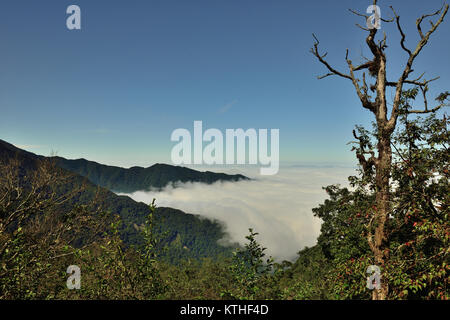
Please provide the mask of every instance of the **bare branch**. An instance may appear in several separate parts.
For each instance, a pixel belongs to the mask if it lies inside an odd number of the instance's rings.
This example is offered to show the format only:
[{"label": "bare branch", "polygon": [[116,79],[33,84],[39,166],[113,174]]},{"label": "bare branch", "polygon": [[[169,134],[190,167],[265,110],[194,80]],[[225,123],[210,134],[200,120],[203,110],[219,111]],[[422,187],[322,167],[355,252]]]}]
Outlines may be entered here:
[{"label": "bare branch", "polygon": [[[348,9],[350,12],[358,16],[363,17],[367,20],[370,16],[366,14],[360,13],[352,9]],[[385,19],[381,17],[380,18],[381,21],[389,23],[394,21],[394,18],[389,19]],[[374,2],[374,5],[376,5],[376,2]],[[370,29],[365,29],[368,30]]]},{"label": "bare branch", "polygon": [[[376,165],[378,161],[373,150],[366,151],[365,149],[366,143],[363,138],[362,136],[357,136],[356,132],[354,129],[352,132],[354,137],[359,141],[359,150],[357,150],[356,155],[363,170],[366,175],[370,173],[374,165]],[[371,157],[367,159],[365,158],[364,154],[369,154],[372,156]]]},{"label": "bare branch", "polygon": [[450,106],[450,104],[444,102],[446,101],[449,94],[448,92],[444,93],[443,92],[443,97],[439,96],[436,100],[441,102],[439,105],[432,109],[428,109],[428,101],[427,97],[428,87],[426,86],[424,87],[420,87],[424,101],[424,106],[423,110],[407,110],[406,113],[409,114],[424,114],[431,113],[435,112],[444,107]]},{"label": "bare branch", "polygon": [[408,110],[407,113],[410,114],[423,114],[432,113],[437,111],[443,107],[446,106],[450,106],[450,104],[441,104],[434,108],[429,110]]},{"label": "bare branch", "polygon": [[335,73],[328,73],[326,74],[321,76],[317,76],[318,79],[320,80],[326,78],[326,77],[335,75]]},{"label": "bare branch", "polygon": [[[429,80],[425,80],[421,82],[417,80],[419,80],[423,77],[424,73],[422,73],[422,75],[416,79],[414,80],[404,80],[403,83],[406,84],[417,85],[415,86],[423,87],[429,84],[431,82],[440,79],[440,77],[436,77]],[[387,87],[388,86],[395,87],[398,85],[398,82],[386,82]]]},{"label": "bare branch", "polygon": [[360,86],[358,82],[359,80],[355,77],[354,72],[354,68],[352,64],[351,60],[348,59],[348,48],[346,51],[346,60],[349,67],[350,72],[350,76],[353,84],[359,97],[363,107],[375,113],[376,112],[374,104],[370,101],[368,95],[366,94],[367,92],[367,85],[365,81],[365,75],[364,73],[363,88],[364,92],[362,92]]},{"label": "bare branch", "polygon": [[363,76],[363,86],[362,88],[364,92],[364,96],[365,94],[368,98],[369,97],[368,90],[368,86],[367,84],[365,75],[366,75],[364,71]]},{"label": "bare branch", "polygon": [[[402,74],[397,82],[395,96],[390,118],[387,125],[387,129],[392,130],[395,128],[395,124],[398,116],[398,111],[400,106],[401,100],[401,96],[403,89],[403,84],[408,83],[407,79],[409,75],[412,71],[412,66],[416,58],[427,43],[431,35],[435,32],[438,27],[443,21],[449,9],[449,4],[445,5],[444,10],[441,9],[430,15],[424,15],[420,18],[416,22],[421,38],[414,51],[410,55],[404,70]],[[436,23],[431,25],[433,26],[431,28],[424,36],[420,28],[420,24],[424,18],[433,16],[438,14],[441,13],[440,17]],[[412,84],[416,84],[412,80]]]},{"label": "bare branch", "polygon": [[350,12],[358,16],[363,17],[367,20],[369,17],[368,15],[360,13],[352,9],[348,9]]},{"label": "bare branch", "polygon": [[424,107],[425,111],[428,111],[428,102],[426,94],[428,90],[428,87],[426,86],[424,87],[420,87],[420,89],[422,93],[424,101]]},{"label": "bare branch", "polygon": [[382,39],[379,43],[379,47],[382,51],[383,50],[386,48],[387,48],[386,41],[387,41],[386,39],[387,37],[385,32],[384,31],[383,41]]},{"label": "bare branch", "polygon": [[[420,35],[423,40],[425,37],[422,31],[421,26],[422,21],[426,18],[435,16],[439,14],[441,14],[440,13],[444,7],[444,6],[440,8],[440,9],[433,13],[429,14],[422,15],[421,17],[416,20],[416,26]],[[432,22],[431,20],[430,22],[433,29],[435,26]],[[448,9],[448,5],[446,5],[446,10]]]},{"label": "bare branch", "polygon": [[363,69],[367,69],[373,65],[373,61],[369,61],[365,63],[355,68],[354,67],[354,71],[358,71]]},{"label": "bare branch", "polygon": [[404,43],[406,37],[401,27],[400,22],[400,18],[397,14],[392,6],[390,6],[391,10],[392,10],[396,20],[397,27],[401,35],[401,39],[400,43],[403,50],[406,51],[411,57],[412,52],[407,48],[406,47]]},{"label": "bare branch", "polygon": [[370,29],[362,26],[359,24],[355,24],[356,26],[365,31],[370,31]]},{"label": "bare branch", "polygon": [[313,34],[314,40],[315,38],[314,47],[310,50],[313,55],[316,56],[319,61],[326,66],[330,73],[327,74],[322,76],[319,76],[318,79],[322,79],[329,76],[333,75],[337,75],[347,79],[352,80],[351,76],[347,74],[345,74],[337,70],[330,65],[324,58],[326,57],[327,53],[326,53],[322,55],[319,53],[318,46],[320,42],[319,41],[315,35]]}]

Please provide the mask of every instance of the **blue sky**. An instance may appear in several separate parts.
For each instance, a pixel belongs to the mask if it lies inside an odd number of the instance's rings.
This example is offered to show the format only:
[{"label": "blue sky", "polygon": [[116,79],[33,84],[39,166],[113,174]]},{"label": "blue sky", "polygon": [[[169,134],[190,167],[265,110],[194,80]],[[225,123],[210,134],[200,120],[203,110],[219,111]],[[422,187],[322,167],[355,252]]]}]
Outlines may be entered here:
[{"label": "blue sky", "polygon": [[[193,120],[202,120],[205,128],[280,128],[280,159],[285,162],[338,163],[355,164],[354,156],[347,144],[352,138],[351,131],[355,124],[368,125],[373,116],[361,107],[350,81],[331,77],[318,81],[315,76],[325,73],[324,67],[308,52],[313,43],[312,32],[318,36],[330,62],[345,71],[345,49],[349,48],[351,58],[356,64],[367,51],[364,44],[365,32],[354,26],[365,22],[347,11],[348,7],[364,12],[371,1],[229,0],[168,0],[94,1],[72,0],[43,1],[2,0],[0,6],[0,138],[39,154],[48,155],[52,150],[67,158],[85,158],[108,164],[124,166],[148,166],[156,162],[170,162],[172,143],[169,136],[176,127],[192,130]],[[429,78],[440,75],[441,79],[433,85],[431,96],[449,88],[450,80],[450,17],[445,21],[416,62],[417,75],[426,70]],[[442,1],[397,1],[380,1],[382,17],[390,17],[389,5],[394,5],[407,34],[407,45],[414,47],[418,39],[414,20],[423,13],[429,13],[442,6]],[[394,25],[383,23],[382,28],[388,35],[388,65],[392,81],[396,80],[406,58],[399,46],[399,35]],[[70,31],[66,28],[66,9],[71,3],[81,6],[82,30]]]}]

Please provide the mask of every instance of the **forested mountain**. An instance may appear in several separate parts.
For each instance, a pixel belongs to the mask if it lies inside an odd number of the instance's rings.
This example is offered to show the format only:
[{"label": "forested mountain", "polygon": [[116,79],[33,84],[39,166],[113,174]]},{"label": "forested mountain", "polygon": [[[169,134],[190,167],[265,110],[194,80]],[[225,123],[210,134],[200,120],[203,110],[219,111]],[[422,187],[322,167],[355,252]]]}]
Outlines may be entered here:
[{"label": "forested mountain", "polygon": [[[114,192],[129,193],[142,190],[148,190],[151,188],[162,188],[172,183],[179,182],[190,182],[213,183],[219,181],[230,181],[249,180],[249,178],[240,174],[232,175],[207,171],[203,172],[183,167],[164,164],[156,164],[147,168],[139,167],[124,168],[100,164],[96,162],[83,159],[72,160],[54,156],[47,158],[54,160],[57,165],[62,168],[87,178],[95,185],[106,188]],[[10,154],[16,152],[27,155],[32,158],[36,158],[43,159],[44,157],[18,148],[0,139],[0,146],[4,151],[8,150]]]},{"label": "forested mountain", "polygon": [[222,173],[216,173],[208,171],[204,172],[197,171],[189,168],[164,164],[156,164],[147,168],[139,167],[132,167],[128,169],[119,167],[105,165],[83,159],[71,160],[59,157],[54,157],[60,167],[88,178],[92,182],[97,185],[104,187],[112,191],[117,192],[129,193],[141,190],[147,190],[151,188],[162,188],[171,183],[176,182],[192,182],[213,183],[217,181],[230,181],[247,180],[248,178],[242,175],[230,175]]},{"label": "forested mountain", "polygon": [[[64,183],[58,185],[57,193],[63,195],[79,189],[60,209],[66,212],[71,211],[75,206],[88,204],[95,201],[96,205],[111,216],[118,213],[122,221],[120,232],[121,237],[127,245],[139,245],[142,241],[142,236],[140,230],[150,212],[149,205],[137,202],[126,196],[120,196],[102,187],[97,186],[86,178],[58,167],[65,159],[46,158],[20,149],[0,139],[0,162],[4,164],[16,160],[18,164],[19,176],[22,183],[31,184],[31,179],[44,161],[57,165],[51,169],[57,171],[56,175],[65,177]],[[219,245],[217,241],[225,236],[222,226],[218,221],[213,221],[191,214],[187,214],[175,208],[156,208],[154,220],[154,231],[161,240],[160,248],[167,245],[168,249],[161,251],[162,258],[175,264],[184,259],[188,258],[199,259],[203,257],[216,257],[230,254],[232,248]],[[172,173],[178,170],[187,172],[194,171],[197,177],[202,178],[202,173],[183,168],[167,166],[167,173],[172,168],[176,168]],[[97,165],[109,172],[112,167]],[[121,172],[126,172],[127,169],[115,168]],[[84,161],[89,166],[92,162]],[[157,170],[153,169],[151,171],[156,174]],[[2,175],[7,175],[7,172],[1,172]],[[67,163],[74,163],[66,159]]]}]

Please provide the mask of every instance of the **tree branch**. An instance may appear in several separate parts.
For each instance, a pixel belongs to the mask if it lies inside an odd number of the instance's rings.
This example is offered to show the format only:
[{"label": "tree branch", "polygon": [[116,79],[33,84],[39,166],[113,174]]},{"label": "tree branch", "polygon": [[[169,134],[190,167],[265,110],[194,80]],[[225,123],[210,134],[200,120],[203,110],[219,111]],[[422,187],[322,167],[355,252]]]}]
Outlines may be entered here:
[{"label": "tree branch", "polygon": [[[435,16],[439,14],[441,14],[440,13],[444,7],[444,6],[435,12],[430,14],[427,14],[421,16],[421,17],[416,20],[416,26],[419,34],[422,39],[426,38],[425,37],[422,31],[421,26],[422,21],[426,18]],[[446,10],[448,9],[448,5],[446,5]],[[432,27],[434,27],[434,26],[430,20]]]},{"label": "tree branch", "polygon": [[[354,129],[352,132],[354,137],[359,141],[359,150],[357,149],[356,155],[358,159],[360,164],[363,168],[363,170],[366,175],[370,174],[371,171],[374,165],[377,165],[378,161],[373,150],[366,151],[365,149],[366,143],[364,140],[362,136],[357,136],[356,132]],[[365,154],[370,154],[371,156],[370,158],[366,159],[364,155]]]},{"label": "tree branch", "polygon": [[407,48],[406,47],[404,43],[406,37],[401,27],[400,22],[400,18],[396,13],[393,7],[391,6],[390,5],[391,10],[392,10],[396,20],[396,24],[399,31],[401,35],[401,39],[400,43],[403,50],[406,51],[411,57],[412,52]]},{"label": "tree branch", "polygon": [[319,61],[326,66],[330,73],[328,73],[322,76],[318,76],[318,79],[322,79],[329,76],[333,75],[337,75],[344,78],[351,80],[353,79],[348,75],[336,70],[336,69],[331,66],[324,58],[326,57],[327,53],[326,53],[322,55],[319,53],[318,46],[320,42],[319,41],[315,35],[313,33],[313,36],[315,40],[313,48],[311,48],[310,52],[315,56],[316,56]]},{"label": "tree branch", "polygon": [[[419,80],[423,77],[424,73],[422,73],[422,75],[416,79],[414,80],[405,80],[404,79],[403,84],[408,84],[415,85],[421,87],[427,86],[430,82],[440,79],[440,77],[436,77],[429,80],[425,80],[421,82]],[[398,82],[386,82],[387,87],[388,86],[395,87],[398,85]]]},{"label": "tree branch", "polygon": [[354,72],[354,68],[352,64],[352,61],[348,59],[348,50],[347,48],[346,55],[346,60],[349,67],[350,73],[350,77],[355,88],[358,96],[364,108],[365,108],[375,113],[376,112],[375,107],[375,106],[369,99],[369,97],[367,93],[367,85],[365,79],[365,75],[364,73],[363,80],[363,88],[364,92],[362,92],[358,82],[359,80],[355,77]]},{"label": "tree branch", "polygon": [[[401,103],[401,96],[403,88],[403,83],[408,83],[407,79],[409,75],[412,71],[412,66],[416,58],[427,43],[431,35],[435,32],[438,27],[443,21],[449,9],[448,3],[447,5],[434,13],[430,15],[424,15],[417,20],[416,24],[418,28],[421,39],[417,45],[415,50],[409,56],[409,58],[402,74],[397,82],[395,96],[390,118],[387,125],[387,130],[394,130],[396,122],[399,112],[399,108]],[[424,18],[433,16],[438,14],[442,11],[440,17],[436,23],[432,25],[429,31],[424,35],[423,34],[420,25]],[[415,84],[413,80],[411,84]]]},{"label": "tree branch", "polygon": [[423,114],[432,113],[437,111],[443,107],[445,107],[450,106],[450,104],[445,102],[450,94],[449,92],[446,92],[436,98],[436,101],[442,102],[439,105],[432,109],[428,109],[428,102],[426,94],[427,94],[428,88],[429,87],[420,87],[420,89],[422,93],[424,101],[424,106],[423,110],[407,110],[406,113],[409,114]]}]

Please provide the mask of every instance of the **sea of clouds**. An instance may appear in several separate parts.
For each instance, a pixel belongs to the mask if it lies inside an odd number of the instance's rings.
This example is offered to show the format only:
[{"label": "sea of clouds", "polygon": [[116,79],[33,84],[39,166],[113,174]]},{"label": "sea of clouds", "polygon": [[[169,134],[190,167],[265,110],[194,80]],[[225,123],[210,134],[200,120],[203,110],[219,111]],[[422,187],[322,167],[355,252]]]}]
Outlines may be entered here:
[{"label": "sea of clouds", "polygon": [[137,201],[150,203],[154,197],[158,206],[177,208],[185,212],[196,214],[223,222],[231,241],[245,244],[249,228],[253,228],[259,235],[257,239],[263,246],[267,247],[267,253],[279,261],[295,259],[297,252],[305,247],[314,245],[320,232],[321,220],[313,216],[311,209],[322,203],[327,196],[322,187],[332,184],[348,185],[347,176],[356,174],[354,168],[331,167],[282,167],[277,175],[271,176],[259,176],[256,170],[249,170],[240,172],[253,179],[249,181],[229,182],[218,182],[210,185],[201,183],[179,183],[175,186],[169,186],[160,191],[138,191],[127,195]]}]

